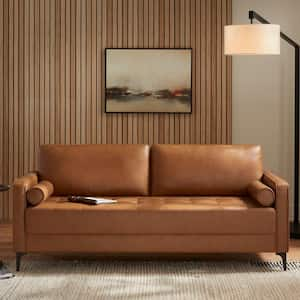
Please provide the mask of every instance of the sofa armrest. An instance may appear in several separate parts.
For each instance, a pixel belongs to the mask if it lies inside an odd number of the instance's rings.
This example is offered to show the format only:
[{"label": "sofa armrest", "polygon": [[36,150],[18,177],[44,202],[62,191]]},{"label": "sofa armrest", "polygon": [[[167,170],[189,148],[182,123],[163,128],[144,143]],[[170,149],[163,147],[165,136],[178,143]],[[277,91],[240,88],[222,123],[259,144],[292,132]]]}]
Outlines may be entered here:
[{"label": "sofa armrest", "polygon": [[30,173],[25,176],[16,179],[13,184],[13,236],[14,248],[16,252],[25,252],[25,210],[27,205],[26,200],[26,192],[34,185],[38,183],[38,177],[36,173]]},{"label": "sofa armrest", "polygon": [[276,223],[277,245],[276,243],[277,252],[288,252],[289,232],[289,184],[283,179],[275,175],[269,171],[265,171],[262,178],[262,182],[272,188],[275,194]]}]

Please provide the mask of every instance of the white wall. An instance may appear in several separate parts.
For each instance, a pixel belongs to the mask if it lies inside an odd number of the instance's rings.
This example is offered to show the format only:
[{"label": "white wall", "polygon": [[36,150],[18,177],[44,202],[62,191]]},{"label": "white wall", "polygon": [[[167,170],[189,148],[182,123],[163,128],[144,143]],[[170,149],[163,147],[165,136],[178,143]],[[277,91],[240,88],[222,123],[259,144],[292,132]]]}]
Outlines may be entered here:
[{"label": "white wall", "polygon": [[[250,143],[261,144],[263,149],[265,167],[286,178],[291,185],[290,204],[290,218],[292,218],[293,188],[294,123],[294,50],[282,40],[281,45],[281,56],[233,56],[233,143]],[[272,23],[281,24],[281,30],[300,43],[300,0],[233,0],[233,24],[249,23],[247,10],[251,9],[256,11]]]}]

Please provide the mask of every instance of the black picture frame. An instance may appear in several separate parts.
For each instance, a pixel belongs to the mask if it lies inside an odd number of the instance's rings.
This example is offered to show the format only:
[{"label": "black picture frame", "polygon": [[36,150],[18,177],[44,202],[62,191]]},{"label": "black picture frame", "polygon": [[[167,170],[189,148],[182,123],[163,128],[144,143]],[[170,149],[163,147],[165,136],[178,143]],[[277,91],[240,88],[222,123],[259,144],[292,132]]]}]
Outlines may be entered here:
[{"label": "black picture frame", "polygon": [[[105,79],[104,81],[105,109],[105,113],[110,114],[115,114],[113,113],[122,114],[122,113],[129,114],[127,113],[138,114],[144,113],[153,114],[157,113],[160,114],[184,114],[188,115],[192,114],[193,110],[193,100],[192,102],[193,96],[193,49],[190,47],[186,48],[113,48],[109,47],[104,49],[104,58],[105,62],[104,67],[104,75]],[[151,112],[152,111],[147,112],[127,111],[108,111],[107,108],[107,97],[106,93],[107,83],[107,52],[111,50],[189,50],[190,52],[190,61],[191,61],[190,65],[191,79],[190,88],[191,94],[190,98],[191,100],[190,107],[191,107],[190,111],[186,112],[180,112],[176,111],[172,112],[161,111]]]}]

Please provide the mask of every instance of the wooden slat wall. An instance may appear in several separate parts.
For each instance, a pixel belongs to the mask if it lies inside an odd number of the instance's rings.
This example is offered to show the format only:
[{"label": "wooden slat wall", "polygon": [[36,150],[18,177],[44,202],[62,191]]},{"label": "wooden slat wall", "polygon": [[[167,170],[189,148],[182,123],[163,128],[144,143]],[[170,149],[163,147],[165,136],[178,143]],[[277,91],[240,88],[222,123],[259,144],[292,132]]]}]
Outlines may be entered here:
[{"label": "wooden slat wall", "polygon": [[[231,0],[0,0],[0,177],[0,182],[10,183],[18,176],[36,168],[37,151],[40,144],[49,143],[218,143],[231,143],[231,60],[223,55],[223,26],[231,22]],[[192,47],[193,51],[193,100],[193,114],[168,114],[144,113],[104,114],[104,51],[105,47],[155,47],[178,48]],[[4,194],[0,196],[0,220],[8,220],[12,218],[12,206],[11,195]]]}]

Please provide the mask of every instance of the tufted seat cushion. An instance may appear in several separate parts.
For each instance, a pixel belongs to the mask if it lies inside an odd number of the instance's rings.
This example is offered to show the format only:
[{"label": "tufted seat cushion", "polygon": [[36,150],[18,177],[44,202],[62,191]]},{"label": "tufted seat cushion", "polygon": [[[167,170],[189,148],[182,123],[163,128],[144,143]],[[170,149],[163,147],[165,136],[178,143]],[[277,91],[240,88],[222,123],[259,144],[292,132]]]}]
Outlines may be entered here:
[{"label": "tufted seat cushion", "polygon": [[119,201],[115,204],[92,206],[68,202],[65,197],[51,197],[39,205],[27,209],[25,218],[26,232],[33,234],[100,234],[104,235],[117,234],[222,234],[271,234],[275,232],[275,209],[270,207],[263,207],[255,201],[247,197],[133,197],[113,198]]}]

